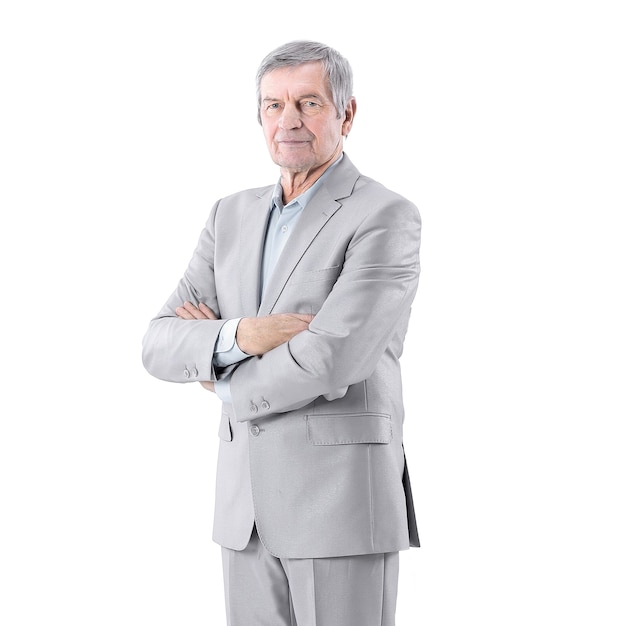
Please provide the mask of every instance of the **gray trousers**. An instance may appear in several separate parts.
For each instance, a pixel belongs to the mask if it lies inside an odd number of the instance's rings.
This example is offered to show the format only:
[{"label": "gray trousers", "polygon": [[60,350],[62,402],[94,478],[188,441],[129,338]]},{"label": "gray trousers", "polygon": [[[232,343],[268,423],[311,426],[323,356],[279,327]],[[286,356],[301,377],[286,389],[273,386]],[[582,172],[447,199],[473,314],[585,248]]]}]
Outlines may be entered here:
[{"label": "gray trousers", "polygon": [[227,622],[228,626],[394,626],[398,585],[399,552],[390,553],[314,559],[282,559],[271,555],[260,541],[255,528],[248,545],[242,552],[222,548]]}]

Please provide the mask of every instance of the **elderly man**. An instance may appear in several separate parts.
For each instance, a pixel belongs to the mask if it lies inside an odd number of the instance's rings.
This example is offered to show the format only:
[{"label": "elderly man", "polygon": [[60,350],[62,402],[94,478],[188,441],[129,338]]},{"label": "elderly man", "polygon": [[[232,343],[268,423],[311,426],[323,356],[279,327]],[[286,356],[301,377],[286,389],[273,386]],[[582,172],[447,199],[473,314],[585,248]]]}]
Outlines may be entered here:
[{"label": "elderly man", "polygon": [[163,381],[198,382],[222,400],[213,539],[222,546],[228,626],[389,626],[395,623],[399,551],[419,545],[403,445],[404,414],[399,360],[419,277],[420,216],[414,204],[360,173],[342,150],[357,113],[350,65],[336,50],[315,42],[297,41],[280,46],[264,59],[257,73],[258,116],[271,157],[281,171],[276,185],[243,191],[215,203],[186,272],[145,335],[143,355],[146,370]]}]

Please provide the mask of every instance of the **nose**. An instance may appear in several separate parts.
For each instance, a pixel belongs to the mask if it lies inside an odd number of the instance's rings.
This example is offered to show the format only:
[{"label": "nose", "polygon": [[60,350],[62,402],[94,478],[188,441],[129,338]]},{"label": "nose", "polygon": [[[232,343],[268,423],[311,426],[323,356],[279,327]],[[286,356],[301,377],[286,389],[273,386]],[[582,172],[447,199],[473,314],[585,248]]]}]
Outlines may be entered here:
[{"label": "nose", "polygon": [[300,128],[302,124],[300,113],[295,105],[291,104],[287,104],[284,108],[281,115],[279,123],[281,129],[286,130],[290,130]]}]

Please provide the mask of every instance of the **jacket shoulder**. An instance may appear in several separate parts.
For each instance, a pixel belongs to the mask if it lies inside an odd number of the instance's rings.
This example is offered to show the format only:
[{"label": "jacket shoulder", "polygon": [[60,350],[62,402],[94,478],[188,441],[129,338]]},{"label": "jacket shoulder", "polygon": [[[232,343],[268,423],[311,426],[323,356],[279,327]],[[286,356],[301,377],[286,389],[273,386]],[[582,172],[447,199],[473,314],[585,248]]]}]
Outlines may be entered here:
[{"label": "jacket shoulder", "polygon": [[259,198],[262,198],[273,192],[275,185],[268,185],[266,186],[246,189],[238,191],[223,197],[219,201],[219,203],[235,204],[245,202]]},{"label": "jacket shoulder", "polygon": [[421,217],[418,207],[413,202],[402,195],[388,188],[374,179],[364,175],[360,175],[356,182],[351,196],[341,202],[350,204],[364,217],[377,215],[384,216],[390,220],[393,216],[407,219],[421,223]]}]

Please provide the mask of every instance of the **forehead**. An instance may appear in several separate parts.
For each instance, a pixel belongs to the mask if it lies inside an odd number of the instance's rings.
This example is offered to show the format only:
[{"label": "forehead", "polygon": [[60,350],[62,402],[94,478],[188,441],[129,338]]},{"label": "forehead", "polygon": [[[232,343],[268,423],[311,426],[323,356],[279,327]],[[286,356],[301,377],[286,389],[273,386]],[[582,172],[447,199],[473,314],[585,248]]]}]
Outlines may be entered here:
[{"label": "forehead", "polygon": [[299,95],[307,95],[318,94],[322,96],[330,96],[327,80],[321,62],[313,62],[290,67],[284,67],[273,70],[264,75],[260,84],[262,98],[270,97],[281,98],[286,96],[295,97]]}]

